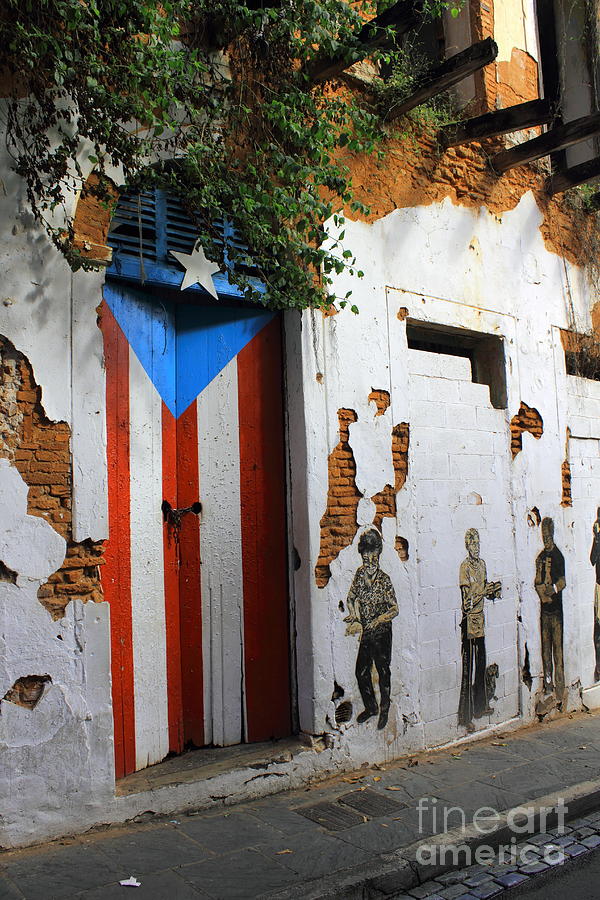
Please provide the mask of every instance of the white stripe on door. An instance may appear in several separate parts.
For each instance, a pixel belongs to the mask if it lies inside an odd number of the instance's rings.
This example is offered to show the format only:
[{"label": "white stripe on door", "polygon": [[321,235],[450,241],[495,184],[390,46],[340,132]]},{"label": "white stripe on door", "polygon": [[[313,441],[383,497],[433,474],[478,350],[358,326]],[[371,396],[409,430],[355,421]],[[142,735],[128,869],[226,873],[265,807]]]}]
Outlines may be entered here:
[{"label": "white stripe on door", "polygon": [[136,356],[130,352],[130,425],[131,459],[130,463],[132,626],[134,673],[136,744],[136,768],[140,769],[163,759],[169,751],[168,724],[164,576],[162,504],[162,440],[161,399]]},{"label": "white stripe on door", "polygon": [[243,593],[240,512],[239,441],[237,362],[235,357],[205,389],[198,398],[199,469],[200,497],[202,504],[201,537],[201,560],[205,725],[205,741],[220,746],[233,745],[243,740],[245,719],[243,677]]}]

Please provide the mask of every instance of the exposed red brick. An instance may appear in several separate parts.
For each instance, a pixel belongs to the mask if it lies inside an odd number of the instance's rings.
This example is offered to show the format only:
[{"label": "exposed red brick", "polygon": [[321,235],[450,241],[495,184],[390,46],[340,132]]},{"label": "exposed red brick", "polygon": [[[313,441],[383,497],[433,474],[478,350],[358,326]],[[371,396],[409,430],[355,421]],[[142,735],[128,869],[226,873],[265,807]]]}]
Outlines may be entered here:
[{"label": "exposed red brick", "polygon": [[321,536],[319,557],[315,567],[315,576],[318,587],[325,587],[331,576],[330,564],[344,548],[351,544],[358,529],[357,512],[358,504],[362,496],[356,485],[356,464],[353,452],[349,442],[349,424],[357,421],[357,414],[352,410],[343,408],[338,410],[339,432],[339,442],[329,456],[328,465],[328,494],[326,511],[320,522]]},{"label": "exposed red brick", "polygon": [[54,619],[62,618],[66,606],[75,595],[86,600],[103,600],[98,568],[103,562],[103,543],[90,541],[76,542],[72,541],[72,467],[69,426],[63,422],[54,422],[48,419],[41,403],[41,391],[35,380],[31,364],[7,339],[0,336],[0,456],[8,459],[16,467],[29,488],[27,512],[45,519],[67,542],[67,555],[62,567],[38,590],[38,599]]},{"label": "exposed red brick", "polygon": [[383,517],[395,518],[397,510],[396,498],[397,494],[405,484],[408,473],[409,423],[400,423],[392,428],[392,460],[395,478],[394,486],[386,484],[382,491],[370,498],[376,505],[376,514],[372,523],[380,530]]},{"label": "exposed red brick", "polygon": [[543,434],[543,421],[541,415],[535,408],[531,408],[526,404],[521,402],[519,412],[512,418],[510,423],[511,439],[511,451],[513,460],[522,449],[522,435],[525,430],[534,436],[533,437],[539,440]]},{"label": "exposed red brick", "polygon": [[368,397],[368,402],[375,402],[377,409],[376,416],[383,415],[390,406],[390,395],[387,390],[379,389],[372,389],[372,391]]},{"label": "exposed red brick", "polygon": [[[77,204],[73,225],[73,247],[85,258],[92,262],[96,262],[102,265],[109,264],[112,257],[112,250],[107,244],[107,238],[111,220],[118,198],[118,190],[111,180],[105,176],[101,185],[97,176],[93,172],[83,187]],[[101,196],[105,191],[107,195],[107,200]]]}]

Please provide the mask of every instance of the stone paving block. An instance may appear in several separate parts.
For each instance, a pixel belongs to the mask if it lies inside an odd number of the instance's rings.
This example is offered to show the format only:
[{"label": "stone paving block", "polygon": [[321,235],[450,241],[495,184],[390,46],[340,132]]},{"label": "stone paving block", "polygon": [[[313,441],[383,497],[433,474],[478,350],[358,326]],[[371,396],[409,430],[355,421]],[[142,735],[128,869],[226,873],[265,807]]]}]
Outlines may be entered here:
[{"label": "stone paving block", "polygon": [[570,835],[566,835],[554,838],[553,837],[552,843],[560,847],[566,847],[575,843],[575,838]]},{"label": "stone paving block", "polygon": [[538,845],[547,843],[553,840],[553,835],[546,833],[541,833],[532,836],[528,838],[527,843],[533,845]]},{"label": "stone paving block", "polygon": [[520,872],[527,875],[535,875],[547,870],[549,868],[548,864],[540,861],[533,863],[529,863],[519,868]]},{"label": "stone paving block", "polygon": [[180,869],[179,873],[184,880],[216,900],[239,900],[247,900],[298,883],[298,875],[291,870],[276,862],[267,859],[258,851],[251,849],[246,849],[199,863],[194,863]]},{"label": "stone paving block", "polygon": [[596,834],[591,835],[582,838],[581,843],[587,847],[591,849],[595,848],[600,846],[600,836]]},{"label": "stone paving block", "polygon": [[516,871],[518,867],[516,862],[512,863],[505,863],[493,865],[488,868],[489,873],[493,875],[495,879],[496,875],[504,875]]},{"label": "stone paving block", "polygon": [[588,826],[584,826],[579,828],[575,829],[574,834],[577,840],[581,840],[582,839],[590,836],[596,834],[596,832],[594,828]]},{"label": "stone paving block", "polygon": [[269,804],[257,804],[254,806],[245,808],[245,812],[250,815],[257,818],[262,822],[286,834],[305,830],[321,833],[320,826],[316,823],[305,817],[300,815],[292,808],[279,804],[271,803]]},{"label": "stone paving block", "polygon": [[187,835],[202,846],[218,854],[223,854],[235,851],[239,849],[255,847],[272,842],[278,842],[281,838],[281,833],[258,819],[243,812],[234,812],[226,815],[205,817],[186,821],[182,820],[178,830]]},{"label": "stone paving block", "polygon": [[[322,833],[310,834],[302,832],[286,836],[275,845],[271,844],[260,847],[260,851],[264,857],[288,868],[294,871],[304,880],[318,877],[341,870],[346,870],[372,859],[372,852],[359,849],[335,836]],[[404,888],[407,882],[405,881],[397,887]]]},{"label": "stone paving block", "polygon": [[488,872],[482,872],[477,874],[469,876],[464,879],[464,883],[469,886],[469,888],[477,886],[493,880],[493,876]]},{"label": "stone paving block", "polygon": [[454,871],[449,871],[436,876],[435,881],[443,885],[452,885],[462,883],[464,879],[464,870],[452,870]]},{"label": "stone paving block", "polygon": [[184,833],[178,831],[169,824],[129,834],[124,834],[111,838],[103,838],[95,843],[95,849],[106,857],[109,864],[117,871],[127,871],[138,875],[159,871],[176,866],[206,859],[213,854]]},{"label": "stone paving block", "polygon": [[568,821],[569,827],[575,830],[591,824],[590,818],[586,816],[587,817],[581,817],[576,819],[572,819]]},{"label": "stone paving block", "polygon": [[494,882],[490,882],[471,889],[471,894],[478,900],[487,900],[501,893],[503,889],[500,885]]},{"label": "stone paving block", "polygon": [[581,855],[589,851],[589,848],[582,844],[578,843],[574,843],[569,845],[570,846],[565,847],[565,852],[568,856],[572,857],[576,857]]},{"label": "stone paving block", "polygon": [[463,870],[465,877],[469,877],[483,872],[488,873],[489,871],[489,867],[478,864],[474,864],[467,867]]},{"label": "stone paving block", "polygon": [[[190,900],[207,900],[208,896],[199,889],[188,884],[177,874],[169,870],[164,872],[150,874],[137,878],[142,887],[134,889],[138,892],[129,891],[136,897],[140,896],[140,900]],[[77,900],[122,900],[130,889],[122,886],[118,883],[76,894]]]},{"label": "stone paving block", "polygon": [[529,878],[526,874],[517,872],[509,872],[503,875],[496,876],[495,880],[505,888],[509,888],[525,882],[529,880]]},{"label": "stone paving block", "polygon": [[128,872],[123,875],[121,869],[116,870],[103,854],[86,844],[78,842],[72,845],[64,847],[54,846],[36,854],[26,854],[4,862],[4,872],[18,887],[28,900],[61,900],[83,890],[88,890],[106,885],[127,877],[132,873]]},{"label": "stone paving block", "polygon": [[369,850],[376,853],[390,852],[408,845],[415,839],[410,829],[401,821],[391,821],[387,822],[369,822],[336,833],[337,838],[363,850]]},{"label": "stone paving block", "polygon": [[22,900],[24,895],[7,879],[1,876],[0,877],[0,900]]},{"label": "stone paving block", "polygon": [[456,900],[456,898],[465,893],[465,885],[461,883],[459,884],[455,884],[445,887],[439,891],[439,896],[447,900]]}]

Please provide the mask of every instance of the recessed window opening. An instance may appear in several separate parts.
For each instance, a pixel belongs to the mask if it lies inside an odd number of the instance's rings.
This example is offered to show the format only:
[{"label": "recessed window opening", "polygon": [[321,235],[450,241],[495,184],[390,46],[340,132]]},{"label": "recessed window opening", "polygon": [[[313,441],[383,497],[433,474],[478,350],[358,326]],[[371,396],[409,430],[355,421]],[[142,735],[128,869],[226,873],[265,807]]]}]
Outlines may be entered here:
[{"label": "recessed window opening", "polygon": [[591,352],[587,349],[582,349],[578,350],[565,351],[565,357],[566,371],[568,375],[575,376],[591,380],[600,381],[600,354]]},{"label": "recessed window opening", "polygon": [[408,349],[464,358],[469,360],[471,369],[471,381],[488,385],[490,392],[490,401],[495,408],[502,409],[507,408],[507,397],[504,344],[502,338],[494,335],[411,320],[407,320],[406,328]]}]

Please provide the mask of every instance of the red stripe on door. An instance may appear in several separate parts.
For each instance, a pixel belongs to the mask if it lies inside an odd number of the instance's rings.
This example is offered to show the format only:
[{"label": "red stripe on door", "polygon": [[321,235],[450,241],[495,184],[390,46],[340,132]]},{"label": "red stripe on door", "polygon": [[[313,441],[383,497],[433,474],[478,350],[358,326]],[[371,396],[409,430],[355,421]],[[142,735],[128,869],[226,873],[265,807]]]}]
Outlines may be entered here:
[{"label": "red stripe on door", "polygon": [[261,741],[290,734],[289,613],[287,575],[283,396],[282,371],[281,321],[277,316],[255,336],[238,355],[238,376],[242,556],[243,571],[245,679],[248,741]]},{"label": "red stripe on door", "polygon": [[135,772],[135,723],[131,591],[130,484],[129,345],[107,304],[103,301],[101,311],[101,326],[103,334],[106,375],[106,398],[109,535],[105,553],[105,565],[101,567],[103,593],[110,605],[111,621],[111,662],[116,778]]},{"label": "red stripe on door", "polygon": [[[202,638],[201,578],[200,569],[200,521],[197,515],[189,514],[182,519],[180,534],[180,545],[181,561],[179,573],[182,681],[183,695],[184,740],[199,747],[204,745],[204,716]],[[178,506],[187,507],[200,500],[199,476],[197,404],[195,400],[177,420],[177,443],[179,450],[177,476]]]},{"label": "red stripe on door", "polygon": [[[179,580],[179,561],[181,550],[179,543],[179,531],[171,524],[163,522],[164,576],[167,690],[168,714],[169,748],[171,752],[179,753],[183,748],[182,693],[182,684],[180,639]],[[177,438],[177,423],[175,418],[163,402],[162,407],[162,467],[163,499],[169,502],[174,509],[178,507],[177,486],[178,445]]]}]

